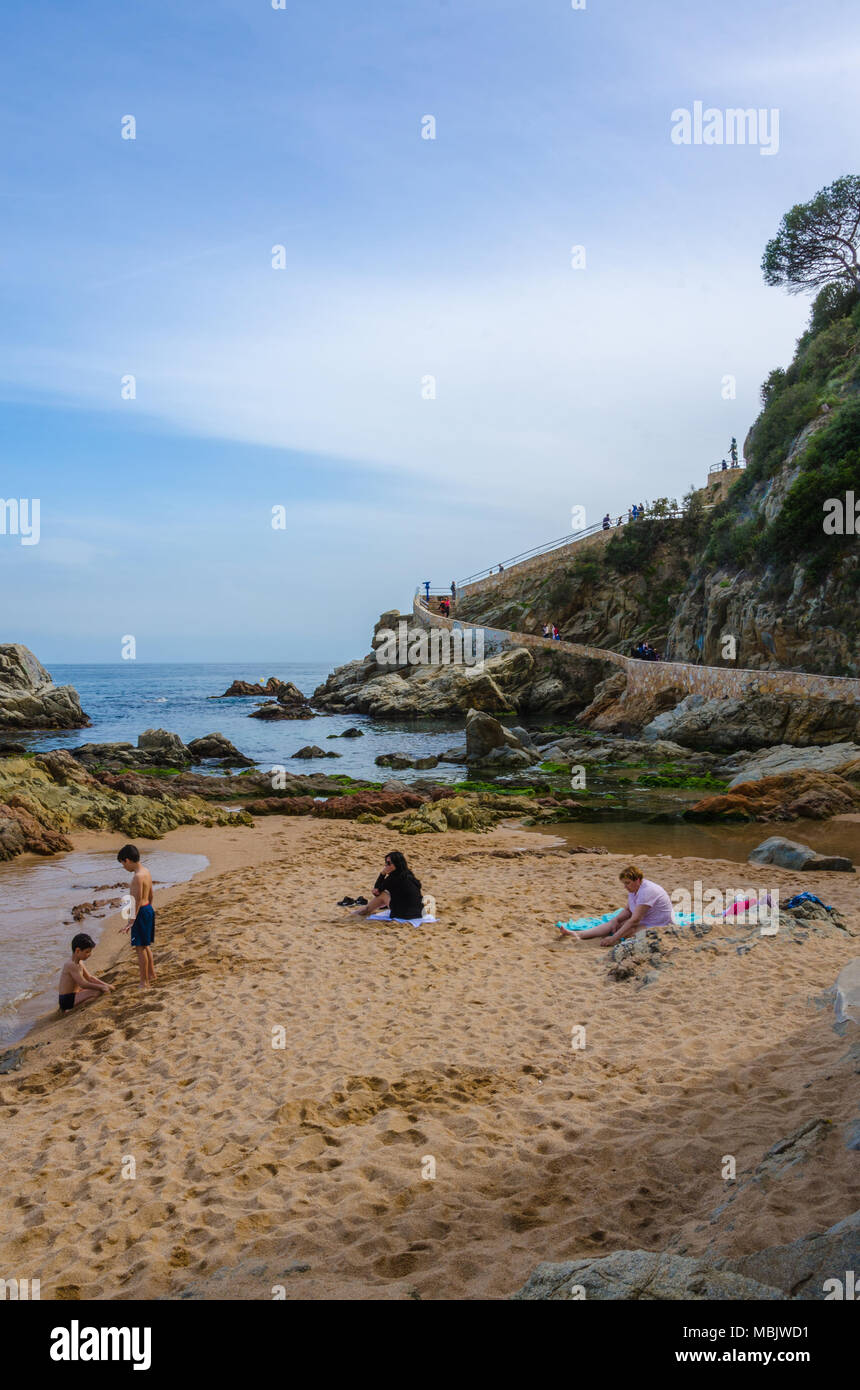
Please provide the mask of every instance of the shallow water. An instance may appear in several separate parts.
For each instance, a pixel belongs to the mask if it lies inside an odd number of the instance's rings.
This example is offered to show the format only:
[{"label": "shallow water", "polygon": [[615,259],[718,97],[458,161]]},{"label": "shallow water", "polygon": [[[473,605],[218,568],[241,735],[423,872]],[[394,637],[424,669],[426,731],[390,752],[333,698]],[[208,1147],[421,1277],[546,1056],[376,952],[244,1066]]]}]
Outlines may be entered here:
[{"label": "shallow water", "polygon": [[[99,913],[88,914],[77,924],[71,916],[72,906],[97,899],[127,895],[130,876],[121,869],[113,852],[88,853],[72,852],[37,861],[28,856],[0,865],[0,1047],[20,1039],[37,1016],[55,1007],[60,968],[69,955],[70,939],[78,932],[86,932],[98,942],[102,919],[121,909],[105,905]],[[174,853],[157,849],[147,854],[146,861],[155,882],[154,900],[157,909],[159,889],[186,881],[209,864],[206,856]]]},{"label": "shallow water", "polygon": [[[665,855],[746,862],[750,851],[770,836],[779,836],[808,845],[818,852],[845,856],[860,864],[860,821],[834,820],[827,822],[800,820],[791,823],[717,824],[626,822],[580,822],[555,824],[547,827],[526,827],[559,836],[571,844],[604,847],[612,853],[629,855],[632,861],[642,855]],[[834,873],[833,879],[858,883],[857,875]]]}]

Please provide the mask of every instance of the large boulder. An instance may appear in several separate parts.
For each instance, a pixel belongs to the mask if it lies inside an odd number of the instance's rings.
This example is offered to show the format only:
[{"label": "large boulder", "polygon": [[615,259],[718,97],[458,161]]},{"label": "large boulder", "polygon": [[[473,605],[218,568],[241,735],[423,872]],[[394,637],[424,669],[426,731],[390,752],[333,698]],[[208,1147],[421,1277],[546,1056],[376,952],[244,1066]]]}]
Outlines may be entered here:
[{"label": "large boulder", "polygon": [[340,758],[341,754],[331,751],[324,750],[317,745],[306,745],[290,756],[295,759]]},{"label": "large boulder", "polygon": [[[466,759],[469,764],[479,765],[494,762],[501,766],[527,766],[539,760],[540,755],[525,749],[518,737],[487,712],[471,707],[466,715]],[[512,762],[504,755],[514,751],[519,756]]]},{"label": "large boulder", "polygon": [[161,729],[148,729],[138,737],[138,749],[145,755],[152,765],[161,765],[169,767],[189,766],[194,760],[193,755],[177,734]]},{"label": "large boulder", "polygon": [[70,729],[88,727],[91,721],[81,708],[77,692],[70,686],[55,686],[50,675],[27,647],[20,644],[0,645],[0,729]]},{"label": "large boulder", "polygon": [[856,1270],[860,1241],[860,1211],[856,1211],[821,1234],[810,1234],[786,1245],[774,1246],[747,1256],[719,1261],[717,1266],[722,1270],[780,1290],[785,1297],[798,1300],[825,1301],[834,1296],[833,1280],[839,1280],[845,1297],[845,1282],[847,1271]]},{"label": "large boulder", "polygon": [[771,836],[751,851],[748,857],[749,862],[757,864],[770,864],[793,870],[825,870],[853,872],[853,863],[846,857],[821,855],[806,845],[777,836]]},{"label": "large boulder", "polygon": [[217,732],[192,740],[187,746],[188,751],[192,756],[194,762],[217,761],[229,766],[253,766],[253,761],[244,755],[222,734]]},{"label": "large boulder", "polygon": [[684,813],[686,819],[694,820],[763,821],[795,820],[800,818],[826,819],[832,816],[856,812],[860,807],[860,789],[835,774],[801,770],[737,784],[728,792],[703,798]]},{"label": "large boulder", "polygon": [[756,754],[744,760],[741,768],[729,783],[729,790],[742,783],[781,773],[810,769],[819,772],[833,772],[844,777],[851,778],[860,776],[860,745],[853,743],[838,743],[827,746],[812,746],[800,748],[785,744]]},{"label": "large boulder", "polygon": [[860,706],[851,698],[808,697],[753,693],[735,699],[710,699],[700,695],[689,695],[673,709],[658,715],[642,731],[645,739],[669,739],[688,747],[724,751],[769,748],[788,744],[794,746],[825,745],[860,740]]}]

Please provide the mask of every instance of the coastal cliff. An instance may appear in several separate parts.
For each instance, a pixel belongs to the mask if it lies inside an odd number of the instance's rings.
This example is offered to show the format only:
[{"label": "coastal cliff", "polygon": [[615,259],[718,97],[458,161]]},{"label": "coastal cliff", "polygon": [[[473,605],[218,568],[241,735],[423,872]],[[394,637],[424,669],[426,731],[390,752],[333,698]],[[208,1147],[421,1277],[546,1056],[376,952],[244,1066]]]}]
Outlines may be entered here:
[{"label": "coastal cliff", "polygon": [[[773,371],[762,388],[763,409],[744,442],[747,467],[713,507],[713,488],[689,492],[682,516],[672,517],[670,499],[659,499],[646,518],[595,544],[586,542],[505,572],[461,595],[457,618],[532,634],[554,621],[567,640],[629,653],[641,639],[652,641],[668,660],[766,670],[781,669],[847,676],[860,674],[860,562],[854,518],[854,489],[860,476],[860,295],[831,289],[816,299],[808,331],[800,338],[791,366]],[[725,638],[734,637],[734,657],[724,655]]]}]

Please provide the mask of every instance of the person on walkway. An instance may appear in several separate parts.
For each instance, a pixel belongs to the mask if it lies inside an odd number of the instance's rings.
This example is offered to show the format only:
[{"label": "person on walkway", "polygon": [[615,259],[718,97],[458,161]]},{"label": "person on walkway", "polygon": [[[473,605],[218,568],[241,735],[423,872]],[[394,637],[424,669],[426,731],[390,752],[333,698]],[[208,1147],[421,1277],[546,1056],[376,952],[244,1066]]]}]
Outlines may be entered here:
[{"label": "person on walkway", "polygon": [[727,461],[724,456],[721,462],[721,471],[727,471],[728,467]]},{"label": "person on walkway", "polygon": [[638,516],[638,509],[636,504],[633,504],[632,508],[628,511],[628,519],[635,521]]},{"label": "person on walkway", "polygon": [[611,519],[608,513],[604,515],[602,526],[603,530],[607,530],[611,528]]},{"label": "person on walkway", "polygon": [[552,635],[549,625],[544,621],[542,632],[543,637],[546,639],[550,639]]},{"label": "person on walkway", "polygon": [[451,598],[452,602],[456,602],[456,583],[452,580],[450,588],[451,594]]},{"label": "person on walkway", "polygon": [[504,572],[504,568],[502,564],[500,563],[498,567],[498,573],[500,573]]},{"label": "person on walkway", "polygon": [[560,633],[557,625],[553,624],[552,629],[552,639],[555,641],[561,641]]}]

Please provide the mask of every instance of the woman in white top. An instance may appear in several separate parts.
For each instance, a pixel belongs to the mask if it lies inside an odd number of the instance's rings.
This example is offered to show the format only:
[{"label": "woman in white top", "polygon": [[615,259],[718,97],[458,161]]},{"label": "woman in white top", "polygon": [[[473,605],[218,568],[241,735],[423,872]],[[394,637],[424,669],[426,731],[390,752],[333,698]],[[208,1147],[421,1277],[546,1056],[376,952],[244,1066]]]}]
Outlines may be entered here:
[{"label": "woman in white top", "polygon": [[672,904],[668,894],[662,887],[644,878],[640,869],[630,864],[618,875],[627,890],[627,905],[606,923],[581,931],[560,930],[559,936],[566,940],[579,940],[601,938],[601,946],[612,947],[625,937],[633,936],[640,930],[672,925]]}]

